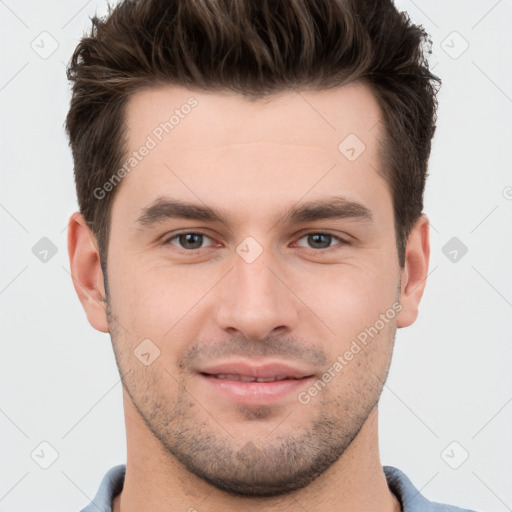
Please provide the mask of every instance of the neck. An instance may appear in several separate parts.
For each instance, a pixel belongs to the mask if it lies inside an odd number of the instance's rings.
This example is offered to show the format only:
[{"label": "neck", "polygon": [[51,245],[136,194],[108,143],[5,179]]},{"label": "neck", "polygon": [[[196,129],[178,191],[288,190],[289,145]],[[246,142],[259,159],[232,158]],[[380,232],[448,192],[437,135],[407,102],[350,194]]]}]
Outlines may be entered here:
[{"label": "neck", "polygon": [[345,510],[360,512],[377,509],[381,512],[401,512],[400,503],[389,489],[380,461],[378,442],[378,408],[374,408],[358,434],[338,461],[308,486],[285,495],[274,497],[243,497],[233,496],[213,486],[191,473],[163,449],[160,443],[149,431],[133,408],[130,400],[125,398],[125,409],[127,432],[127,459],[125,480],[122,492],[113,501],[113,512],[135,512],[143,509],[158,512],[177,510],[212,512],[220,510],[227,512],[247,512],[251,511],[280,512],[295,511],[299,508],[311,512],[332,512]]}]

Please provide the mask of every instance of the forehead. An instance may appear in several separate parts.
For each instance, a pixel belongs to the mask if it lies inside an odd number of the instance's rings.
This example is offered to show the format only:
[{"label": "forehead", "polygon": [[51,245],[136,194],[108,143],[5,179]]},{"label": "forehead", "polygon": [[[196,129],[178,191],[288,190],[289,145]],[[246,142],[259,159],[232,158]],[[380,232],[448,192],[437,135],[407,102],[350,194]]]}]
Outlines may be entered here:
[{"label": "forehead", "polygon": [[129,100],[126,113],[128,146],[136,148],[142,136],[149,134],[158,142],[176,143],[185,148],[190,145],[199,146],[207,149],[221,145],[252,142],[272,142],[280,144],[315,145],[326,150],[339,151],[338,145],[347,136],[351,134],[358,137],[371,152],[373,140],[379,131],[382,116],[380,108],[373,93],[367,85],[361,81],[325,91],[285,91],[253,101],[233,92],[215,92],[193,91],[177,86],[163,86],[138,91]]},{"label": "forehead", "polygon": [[195,91],[176,86],[162,86],[139,91],[131,97],[126,109],[126,162],[130,161],[114,202],[123,204],[123,214],[135,218],[145,206],[159,195],[166,194],[182,199],[206,202],[210,206],[225,206],[256,215],[258,209],[272,209],[274,205],[291,204],[307,194],[310,200],[332,191],[344,195],[350,189],[358,196],[356,188],[370,196],[375,188],[383,186],[382,178],[376,172],[380,165],[379,142],[383,127],[381,110],[371,90],[364,83],[354,83],[326,91],[287,91],[252,102],[236,93]]}]

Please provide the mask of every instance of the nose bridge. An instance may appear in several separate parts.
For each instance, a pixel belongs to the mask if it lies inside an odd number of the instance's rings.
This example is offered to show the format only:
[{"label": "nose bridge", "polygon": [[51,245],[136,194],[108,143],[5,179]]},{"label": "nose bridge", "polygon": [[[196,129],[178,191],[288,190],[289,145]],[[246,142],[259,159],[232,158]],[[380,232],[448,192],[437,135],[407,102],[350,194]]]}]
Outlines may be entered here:
[{"label": "nose bridge", "polygon": [[291,330],[295,325],[298,315],[296,302],[293,295],[279,277],[279,266],[270,247],[264,247],[249,237],[236,247],[236,252],[233,256],[233,268],[224,284],[218,309],[218,315],[217,319],[220,327],[225,330],[236,330],[248,337],[259,339],[263,338],[279,327]]},{"label": "nose bridge", "polygon": [[277,289],[283,286],[276,277],[275,272],[271,271],[272,266],[276,267],[272,262],[267,250],[267,254],[258,256],[256,260],[249,262],[240,257],[235,259],[235,266],[232,278],[236,279],[236,290],[240,291],[240,296],[244,297],[246,301],[258,303],[266,303],[277,302],[277,295],[281,295],[283,290]]}]

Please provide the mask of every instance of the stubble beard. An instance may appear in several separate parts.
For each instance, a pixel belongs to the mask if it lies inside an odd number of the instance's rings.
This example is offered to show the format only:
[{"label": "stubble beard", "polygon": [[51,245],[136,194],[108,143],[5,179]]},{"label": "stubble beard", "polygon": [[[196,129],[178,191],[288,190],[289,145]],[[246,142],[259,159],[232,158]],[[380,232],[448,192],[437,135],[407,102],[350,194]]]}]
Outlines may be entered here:
[{"label": "stubble beard", "polygon": [[[129,346],[122,338],[107,301],[107,316],[116,360],[125,389],[144,423],[160,444],[164,452],[184,466],[189,472],[215,487],[233,496],[266,497],[285,495],[309,485],[339,460],[354,440],[377,405],[389,370],[389,363],[379,370],[380,376],[371,371],[360,373],[357,382],[342,389],[347,392],[336,395],[336,389],[325,389],[307,406],[298,403],[294,406],[303,414],[303,407],[311,407],[311,419],[308,426],[293,430],[294,409],[283,419],[276,421],[276,428],[269,433],[250,440],[236,439],[229,432],[229,427],[205,411],[208,404],[202,404],[188,392],[181,378],[176,397],[164,392],[170,388],[165,371],[157,367],[143,367],[124,346]],[[273,406],[239,407],[238,412],[246,422],[263,422],[282,417]],[[390,334],[394,341],[395,327]]]}]

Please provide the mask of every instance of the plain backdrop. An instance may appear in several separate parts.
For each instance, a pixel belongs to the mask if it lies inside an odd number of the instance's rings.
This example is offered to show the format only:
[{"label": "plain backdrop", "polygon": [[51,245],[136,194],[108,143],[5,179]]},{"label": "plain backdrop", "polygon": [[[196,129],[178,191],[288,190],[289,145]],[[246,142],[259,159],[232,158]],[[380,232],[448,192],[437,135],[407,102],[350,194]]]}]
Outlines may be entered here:
[{"label": "plain backdrop", "polygon": [[[482,511],[503,512],[512,509],[512,353],[510,321],[512,316],[512,177],[510,160],[512,105],[512,0],[401,0],[396,4],[429,32],[433,40],[432,69],[444,81],[439,96],[438,126],[433,146],[424,208],[432,223],[430,274],[417,323],[398,332],[391,370],[380,403],[380,445],[382,464],[400,467],[428,499]],[[126,460],[122,389],[108,334],[97,333],[88,323],[71,283],[66,241],[68,217],[77,209],[70,153],[63,127],[70,94],[65,72],[67,62],[94,12],[106,13],[105,1],[89,0],[48,1],[0,0],[1,65],[0,69],[1,153],[0,221],[2,237],[0,288],[1,323],[0,370],[0,511],[69,511],[82,509],[94,496],[107,469]],[[41,246],[49,251],[41,262]]]}]

